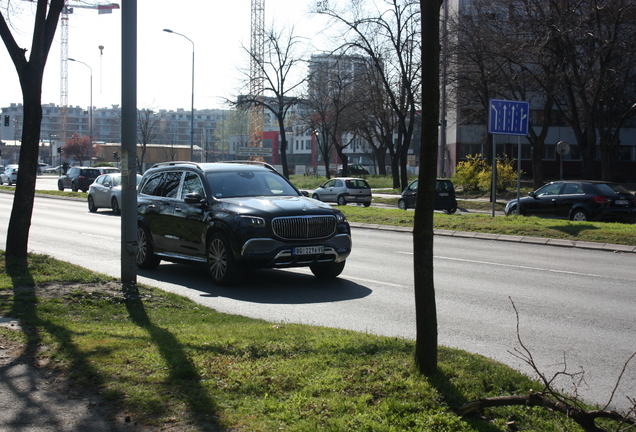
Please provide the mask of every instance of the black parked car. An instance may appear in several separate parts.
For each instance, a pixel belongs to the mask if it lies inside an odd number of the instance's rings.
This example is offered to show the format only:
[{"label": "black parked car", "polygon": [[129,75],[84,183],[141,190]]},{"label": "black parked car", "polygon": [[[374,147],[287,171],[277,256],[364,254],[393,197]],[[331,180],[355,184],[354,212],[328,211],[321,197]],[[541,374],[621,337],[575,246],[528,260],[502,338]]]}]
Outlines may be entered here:
[{"label": "black parked car", "polygon": [[[620,184],[600,181],[556,181],[547,184],[535,191],[520,199],[519,214],[568,218],[574,221],[593,221],[608,220],[632,222],[636,222],[636,204],[635,197]],[[509,201],[505,209],[506,216],[517,214],[517,199]]]},{"label": "black parked car", "polygon": [[214,282],[220,285],[234,285],[240,281],[244,268],[278,268],[308,266],[316,277],[329,278],[338,276],[343,270],[352,245],[350,227],[341,211],[319,201],[304,196],[286,179],[267,164],[170,162],[155,165],[145,173],[138,188],[138,242],[137,265],[141,268],[156,268],[161,260],[204,264]]},{"label": "black parked car", "polygon": [[[351,164],[353,165],[348,165],[348,169],[349,173],[350,176],[363,175],[369,175],[369,171],[363,166],[358,164]],[[337,171],[337,175],[341,177],[344,173],[343,167],[339,167]]]},{"label": "black parked car", "polygon": [[[449,214],[455,213],[457,209],[457,204],[454,187],[451,181],[447,179],[436,179],[435,198],[435,210],[442,210]],[[419,181],[416,179],[409,184],[404,190],[398,202],[398,207],[405,210],[409,208],[414,208],[416,200],[418,185]]]},{"label": "black parked car", "polygon": [[62,191],[66,188],[69,188],[76,193],[79,189],[86,193],[90,186],[101,173],[97,168],[87,167],[79,167],[75,166],[68,169],[67,172],[58,179],[58,190]]}]

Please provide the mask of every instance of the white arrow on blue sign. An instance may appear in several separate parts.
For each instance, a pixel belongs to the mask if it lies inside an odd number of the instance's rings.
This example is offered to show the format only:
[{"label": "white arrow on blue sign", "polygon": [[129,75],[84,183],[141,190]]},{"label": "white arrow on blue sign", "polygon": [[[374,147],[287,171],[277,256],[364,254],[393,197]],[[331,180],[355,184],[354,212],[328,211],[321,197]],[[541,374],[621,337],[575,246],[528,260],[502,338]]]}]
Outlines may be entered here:
[{"label": "white arrow on blue sign", "polygon": [[493,134],[514,135],[527,136],[528,132],[529,118],[529,102],[525,101],[504,100],[496,99],[490,99],[489,110],[489,126],[488,133]]}]

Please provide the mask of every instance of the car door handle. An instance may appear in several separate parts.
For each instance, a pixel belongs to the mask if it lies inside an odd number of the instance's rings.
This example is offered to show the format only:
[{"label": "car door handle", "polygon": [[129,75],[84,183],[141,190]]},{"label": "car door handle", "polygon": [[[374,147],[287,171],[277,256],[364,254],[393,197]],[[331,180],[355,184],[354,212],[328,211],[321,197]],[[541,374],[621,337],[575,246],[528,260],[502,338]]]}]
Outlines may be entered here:
[{"label": "car door handle", "polygon": [[182,209],[179,207],[175,207],[175,212],[182,212]]}]

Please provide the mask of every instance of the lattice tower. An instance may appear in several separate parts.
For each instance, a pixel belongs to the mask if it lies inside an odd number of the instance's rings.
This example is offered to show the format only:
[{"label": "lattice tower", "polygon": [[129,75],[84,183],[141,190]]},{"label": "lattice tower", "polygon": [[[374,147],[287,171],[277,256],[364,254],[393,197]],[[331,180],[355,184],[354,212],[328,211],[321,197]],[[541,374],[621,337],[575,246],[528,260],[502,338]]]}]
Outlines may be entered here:
[{"label": "lattice tower", "polygon": [[[251,39],[250,50],[251,54],[250,59],[250,98],[263,101],[264,76],[263,75],[264,43],[264,4],[265,0],[251,0]],[[249,146],[256,147],[263,147],[264,116],[264,108],[262,104],[256,103],[252,103],[249,112],[249,133],[250,137]]]}]

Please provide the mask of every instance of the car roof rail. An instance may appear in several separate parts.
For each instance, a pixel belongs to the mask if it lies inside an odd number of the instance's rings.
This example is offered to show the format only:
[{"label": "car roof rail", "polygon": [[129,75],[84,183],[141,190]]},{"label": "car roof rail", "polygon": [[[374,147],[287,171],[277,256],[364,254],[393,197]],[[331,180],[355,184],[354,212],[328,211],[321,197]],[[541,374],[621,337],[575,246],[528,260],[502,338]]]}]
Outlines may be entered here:
[{"label": "car roof rail", "polygon": [[268,169],[277,173],[278,173],[274,166],[268,163],[260,161],[242,160],[230,160],[226,161],[220,161],[215,163],[233,163],[255,165],[264,167]]},{"label": "car roof rail", "polygon": [[188,161],[169,161],[167,162],[162,162],[153,164],[152,168],[167,166],[186,165],[192,165],[201,168],[200,164],[196,162]]}]

